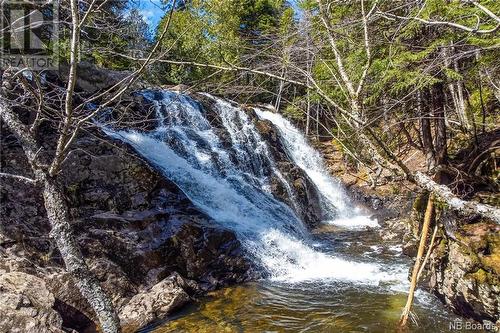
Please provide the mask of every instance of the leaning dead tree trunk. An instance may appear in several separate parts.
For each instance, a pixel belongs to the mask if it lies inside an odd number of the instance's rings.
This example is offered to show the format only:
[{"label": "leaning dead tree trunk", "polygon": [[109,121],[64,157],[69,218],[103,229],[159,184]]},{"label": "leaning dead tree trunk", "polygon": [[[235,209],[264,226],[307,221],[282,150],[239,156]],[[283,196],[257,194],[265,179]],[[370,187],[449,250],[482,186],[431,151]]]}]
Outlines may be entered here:
[{"label": "leaning dead tree trunk", "polygon": [[32,183],[43,186],[44,204],[51,227],[50,236],[56,243],[66,267],[79,291],[88,302],[94,311],[104,333],[117,333],[121,331],[119,320],[112,303],[87,265],[72,233],[69,221],[68,207],[61,190],[56,181],[42,165],[38,157],[42,150],[30,132],[28,127],[23,124],[11,108],[0,97],[0,116],[4,123],[15,136],[21,144],[35,177]]},{"label": "leaning dead tree trunk", "polygon": [[66,268],[83,297],[87,300],[94,311],[103,332],[110,333],[117,333],[121,331],[120,322],[110,298],[109,298],[97,279],[89,269],[80,250],[76,240],[73,235],[69,220],[68,207],[65,201],[60,188],[56,181],[45,175],[43,177],[43,194],[45,207],[51,227],[50,236],[54,239],[64,261]]},{"label": "leaning dead tree trunk", "polygon": [[415,182],[421,187],[435,194],[438,198],[440,200],[447,204],[452,209],[462,213],[465,215],[469,215],[476,214],[492,220],[500,224],[500,209],[489,205],[463,200],[454,195],[448,187],[444,185],[441,185],[432,180],[429,176],[417,171],[413,176]]},{"label": "leaning dead tree trunk", "polygon": [[416,260],[412,271],[412,275],[410,287],[407,302],[403,310],[399,324],[402,327],[406,326],[413,302],[415,289],[418,282],[419,274],[421,263],[422,258],[425,248],[430,222],[431,222],[434,208],[434,199],[432,194],[430,194],[428,200],[424,218]]}]

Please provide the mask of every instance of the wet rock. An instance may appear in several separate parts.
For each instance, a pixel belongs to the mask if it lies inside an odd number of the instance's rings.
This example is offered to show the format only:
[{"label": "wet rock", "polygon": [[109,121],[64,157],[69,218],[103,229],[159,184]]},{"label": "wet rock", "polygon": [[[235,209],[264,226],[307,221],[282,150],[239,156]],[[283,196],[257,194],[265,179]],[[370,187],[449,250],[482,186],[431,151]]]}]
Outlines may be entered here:
[{"label": "wet rock", "polygon": [[55,301],[54,295],[47,288],[44,281],[38,277],[20,272],[11,272],[0,275],[0,316],[0,331],[3,332],[63,332],[62,325],[63,322],[61,316],[53,308]]},{"label": "wet rock", "polygon": [[278,140],[278,137],[276,132],[271,121],[259,119],[260,120],[255,121],[256,127],[259,132],[266,140],[266,141],[271,143],[276,144]]},{"label": "wet rock", "polygon": [[[222,231],[202,226],[198,226],[191,224],[185,224],[180,227],[177,233],[173,236],[162,250],[163,256],[167,257],[169,262],[176,262],[179,273],[188,278],[197,280],[201,289],[210,290],[229,284],[239,283],[245,281],[257,278],[259,276],[251,263],[245,259],[245,254],[242,252],[240,243],[236,238],[233,232],[227,231]],[[173,244],[178,244],[177,249]]]},{"label": "wet rock", "polygon": [[288,204],[295,212],[300,219],[311,229],[315,228],[323,218],[323,214],[320,205],[320,201],[319,194],[314,184],[305,172],[290,162],[285,149],[280,139],[278,131],[270,121],[259,119],[253,109],[249,109],[248,114],[252,116],[253,121],[260,134],[267,143],[270,149],[271,154],[276,162],[275,166],[286,179],[288,184],[292,184],[292,194],[289,191],[279,178],[273,177],[271,181],[271,185],[272,193],[279,199]]},{"label": "wet rock", "polygon": [[[64,170],[63,178],[72,217],[72,227],[89,267],[119,310],[127,305],[148,303],[144,295],[129,303],[134,296],[145,292],[161,301],[161,287],[173,282],[165,279],[172,275],[192,279],[192,283],[177,284],[172,307],[185,301],[206,291],[255,278],[256,270],[232,231],[219,228],[208,216],[198,210],[177,186],[166,179],[134,155],[131,149],[119,143],[114,147],[91,137],[83,137],[77,141],[78,148],[67,161],[69,167]],[[46,311],[47,325],[61,319],[65,326],[77,331],[95,330],[95,315],[65,270],[59,254],[48,234],[49,228],[40,194],[33,186],[5,182],[0,189],[2,222],[0,233],[0,273],[10,273],[18,271],[35,275],[44,282],[52,297],[53,309]],[[22,151],[16,147],[2,146],[2,166],[6,157],[15,160],[18,166],[25,164]],[[168,312],[167,307],[151,305],[152,312],[136,320],[142,325],[152,318],[159,318]],[[5,312],[6,321],[13,323],[24,314],[15,306],[11,312]],[[43,333],[46,322],[38,320],[33,323]],[[183,293],[177,292],[180,287]]]},{"label": "wet rock", "polygon": [[177,274],[172,274],[149,289],[139,293],[132,297],[128,302],[121,310],[119,314],[123,332],[133,332],[151,322],[163,318],[169,313],[190,301],[190,297],[185,291],[188,287],[184,279]]}]

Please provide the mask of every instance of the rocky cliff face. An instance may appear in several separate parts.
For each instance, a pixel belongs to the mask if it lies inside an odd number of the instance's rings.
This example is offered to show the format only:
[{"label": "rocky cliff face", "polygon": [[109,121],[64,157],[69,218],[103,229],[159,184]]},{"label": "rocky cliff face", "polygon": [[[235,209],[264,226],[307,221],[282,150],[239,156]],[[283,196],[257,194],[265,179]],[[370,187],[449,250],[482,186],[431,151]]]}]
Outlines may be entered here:
[{"label": "rocky cliff face", "polygon": [[[456,313],[480,322],[487,321],[497,324],[500,313],[500,228],[497,224],[476,218],[468,218],[460,216],[438,205],[435,222],[439,225],[432,251],[420,281],[420,285],[435,294]],[[416,255],[417,240],[426,203],[427,195],[419,195],[415,201],[410,220],[410,227],[405,237],[406,241],[404,252],[412,257]]]},{"label": "rocky cliff face", "polygon": [[429,268],[423,282],[425,286],[434,291],[449,306],[456,312],[467,317],[480,321],[488,320],[494,323],[500,319],[500,227],[494,223],[479,222],[458,227],[453,234],[445,235],[439,240],[433,253],[430,258]]},{"label": "rocky cliff face", "polygon": [[[72,225],[87,262],[115,303],[126,331],[132,331],[150,322],[164,317],[176,308],[205,291],[258,277],[256,272],[232,231],[215,228],[209,217],[199,211],[179,189],[138,158],[126,147],[117,143],[111,145],[91,136],[79,139],[77,149],[66,163],[64,182],[73,220]],[[0,292],[8,301],[0,305],[0,331],[38,332],[45,331],[59,331],[64,327],[82,331],[91,331],[95,329],[92,312],[73,284],[49,236],[49,229],[39,191],[27,185],[6,181],[1,186],[1,204],[2,227],[0,231]],[[22,150],[14,143],[2,140],[2,169],[8,172],[10,168],[23,166]]]}]

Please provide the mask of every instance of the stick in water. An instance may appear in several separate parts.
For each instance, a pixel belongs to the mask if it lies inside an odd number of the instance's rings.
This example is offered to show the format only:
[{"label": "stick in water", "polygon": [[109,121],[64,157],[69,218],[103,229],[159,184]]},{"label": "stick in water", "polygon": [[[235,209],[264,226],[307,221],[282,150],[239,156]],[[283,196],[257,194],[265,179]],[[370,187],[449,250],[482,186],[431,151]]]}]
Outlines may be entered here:
[{"label": "stick in water", "polygon": [[422,228],[417,256],[412,272],[412,277],[407,302],[403,310],[400,321],[399,323],[400,327],[405,327],[407,323],[408,317],[410,313],[411,307],[413,302],[414,294],[418,280],[421,260],[424,252],[429,226],[432,218],[433,210],[433,206],[434,200],[432,192],[429,196],[425,213],[424,218],[424,222]]}]

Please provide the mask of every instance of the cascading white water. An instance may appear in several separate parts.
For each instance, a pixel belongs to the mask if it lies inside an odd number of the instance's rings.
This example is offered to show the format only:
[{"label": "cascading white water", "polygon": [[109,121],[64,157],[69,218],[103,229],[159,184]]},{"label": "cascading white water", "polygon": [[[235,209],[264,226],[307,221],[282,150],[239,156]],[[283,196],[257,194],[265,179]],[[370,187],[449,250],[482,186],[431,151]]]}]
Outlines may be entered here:
[{"label": "cascading white water", "polygon": [[321,195],[321,203],[324,210],[326,211],[328,219],[326,222],[341,226],[353,228],[366,226],[377,227],[378,225],[377,221],[361,214],[360,210],[351,203],[339,181],[330,176],[328,170],[325,168],[321,154],[309,145],[304,135],[287,120],[277,113],[266,110],[255,108],[256,112],[261,119],[265,119],[271,121],[276,127],[280,133],[282,141],[287,151],[289,158],[307,174],[316,186]]},{"label": "cascading white water", "polygon": [[[180,187],[193,203],[216,221],[220,226],[234,231],[249,252],[269,273],[272,279],[289,282],[316,280],[343,280],[377,285],[382,281],[396,281],[405,276],[405,272],[389,273],[389,269],[377,264],[355,262],[330,256],[312,246],[307,230],[291,209],[269,193],[269,178],[273,175],[287,182],[276,167],[267,145],[255,128],[245,111],[215,97],[216,104],[214,108],[231,140],[230,147],[219,138],[220,131],[211,126],[204,109],[190,97],[167,91],[147,91],[142,95],[154,103],[159,121],[156,129],[149,132],[140,132],[133,130],[115,130],[109,127],[103,129],[107,134],[131,144],[137,152],[162,171],[165,176]],[[307,172],[331,206],[339,207],[341,212],[347,209],[346,199],[339,187],[335,185],[339,192],[335,193],[333,180],[320,174],[325,171],[315,164],[321,157],[314,155],[313,164],[307,164],[307,158],[299,158],[303,154],[318,154],[302,140],[291,141],[292,137],[288,135],[279,122],[286,124],[285,120],[274,117],[274,123],[279,127],[284,140],[290,143],[287,148],[293,161]],[[270,114],[260,111],[261,117],[273,118]]]}]

